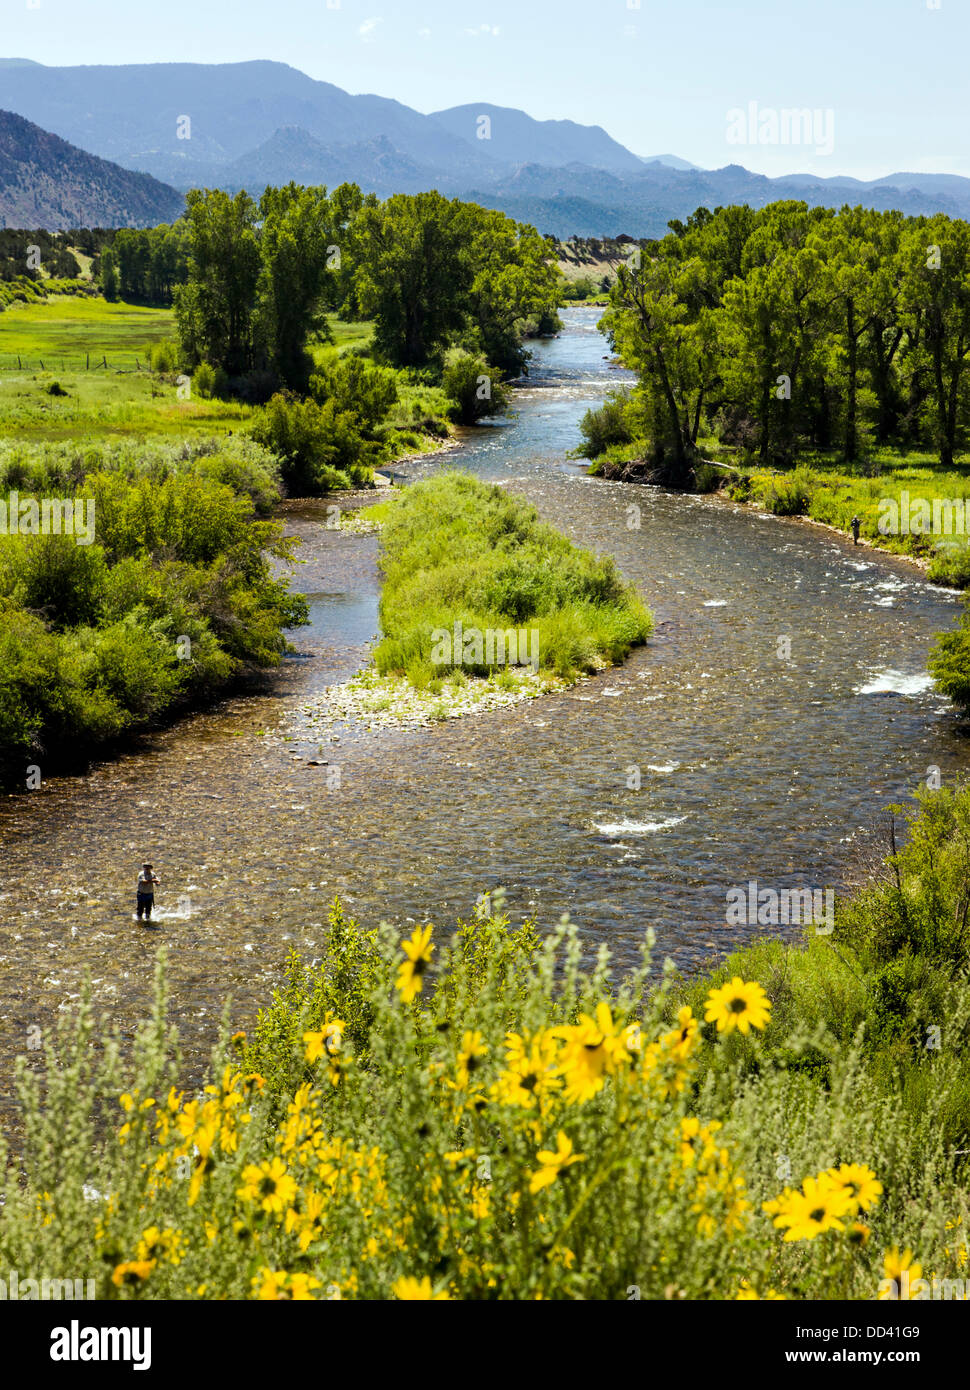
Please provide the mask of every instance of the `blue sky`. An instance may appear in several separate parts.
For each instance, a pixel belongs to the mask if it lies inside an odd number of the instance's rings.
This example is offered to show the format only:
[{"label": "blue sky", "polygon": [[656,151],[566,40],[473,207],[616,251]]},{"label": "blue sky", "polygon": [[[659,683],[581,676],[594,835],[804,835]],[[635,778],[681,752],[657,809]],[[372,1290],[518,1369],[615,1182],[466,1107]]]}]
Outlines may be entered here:
[{"label": "blue sky", "polygon": [[[970,174],[970,122],[967,75],[970,52],[969,0],[721,0],[427,0],[168,0],[158,6],[118,0],[0,0],[0,53],[51,64],[277,59],[353,92],[376,92],[425,111],[479,100],[520,107],[538,118],[566,118],[603,127],[638,154],[677,153],[707,168],[735,162],[768,174],[802,171],[872,178],[900,169]],[[834,132],[831,154],[816,154],[815,146],[728,142],[728,111],[750,111],[752,102],[767,134],[772,110],[807,108]]]}]

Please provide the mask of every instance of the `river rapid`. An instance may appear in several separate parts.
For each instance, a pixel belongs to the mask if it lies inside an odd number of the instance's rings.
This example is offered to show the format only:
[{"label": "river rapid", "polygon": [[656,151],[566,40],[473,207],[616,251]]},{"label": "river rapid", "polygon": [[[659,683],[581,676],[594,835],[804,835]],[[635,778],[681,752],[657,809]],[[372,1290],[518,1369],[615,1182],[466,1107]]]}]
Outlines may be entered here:
[{"label": "river rapid", "polygon": [[[937,766],[946,785],[968,771],[970,744],[924,672],[933,635],[957,621],[957,596],[929,585],[913,566],[799,521],[771,518],[726,502],[590,478],[565,456],[577,443],[580,416],[627,376],[610,363],[594,309],[566,310],[563,335],[539,346],[511,419],[468,432],[459,450],[404,466],[410,477],[457,466],[520,493],[576,542],[613,556],[656,614],[656,634],[625,665],[538,701],[421,730],[343,729],[323,744],[306,708],[321,689],[363,665],[377,626],[377,538],[327,529],[325,503],[287,504],[288,528],[304,541],[293,583],[309,596],[312,625],[293,634],[297,650],[264,692],[234,700],[146,739],[119,760],[0,803],[0,1108],[11,1101],[11,1058],[27,1048],[31,1030],[70,1008],[90,972],[96,1000],[128,1033],[149,1005],[154,954],[165,945],[174,1018],[193,1069],[208,1055],[227,994],[242,1025],[268,1000],[289,948],[320,954],[329,903],[337,893],[362,923],[432,921],[445,931],[487,890],[503,887],[513,920],[534,914],[544,929],[568,911],[592,952],[605,942],[622,962],[633,961],[646,927],[655,929],[659,953],[691,971],[759,930],[726,923],[726,894],[736,886],[843,888],[884,836],[885,805],[905,798]],[[149,857],[162,881],[152,930],[132,921],[136,872]]]}]

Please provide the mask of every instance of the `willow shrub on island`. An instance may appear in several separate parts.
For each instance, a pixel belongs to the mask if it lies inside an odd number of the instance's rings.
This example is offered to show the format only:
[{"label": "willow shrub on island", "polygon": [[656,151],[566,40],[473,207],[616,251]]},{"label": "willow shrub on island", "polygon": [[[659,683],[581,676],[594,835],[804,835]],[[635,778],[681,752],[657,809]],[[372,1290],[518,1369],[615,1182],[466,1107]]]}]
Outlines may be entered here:
[{"label": "willow shrub on island", "polygon": [[500,488],[455,471],[421,481],[407,489],[384,509],[381,560],[384,581],[380,609],[382,637],[373,658],[380,674],[428,672],[434,659],[439,677],[461,668],[468,674],[491,675],[499,668],[485,645],[480,652],[467,642],[455,642],[446,661],[435,658],[436,633],[453,634],[460,623],[463,635],[524,631],[534,633],[539,669],[567,679],[623,659],[635,645],[645,642],[652,629],[652,617],[632,586],[624,581],[610,557],[601,558],[573,545],[565,536],[539,520],[534,507]]},{"label": "willow shrub on island", "polygon": [[[426,923],[403,941],[389,928],[364,933],[334,908],[332,953],[315,969],[293,960],[284,986],[249,1038],[228,1034],[214,1055],[211,1080],[193,1094],[179,1088],[178,1042],[166,1025],[162,967],[154,1016],[136,1037],[131,1061],[123,1063],[117,1034],[102,1042],[87,1000],[48,1049],[45,1066],[17,1069],[22,1121],[16,1158],[8,1158],[0,1227],[0,1259],[25,1278],[44,1273],[93,1279],[100,1298],[421,1299],[722,1299],[911,1296],[920,1276],[960,1279],[966,1263],[967,1192],[936,1123],[943,1095],[923,1097],[917,1125],[896,1090],[874,1076],[860,1039],[844,1047],[820,1029],[787,1032],[781,1057],[771,990],[738,975],[706,988],[696,1010],[678,999],[670,970],[649,990],[650,937],[638,967],[613,981],[606,947],[587,971],[577,930],[564,920],[545,941],[485,904],[450,937]],[[824,1085],[797,1060],[822,1052],[828,1064]],[[940,1089],[953,1074],[941,1058]]]}]

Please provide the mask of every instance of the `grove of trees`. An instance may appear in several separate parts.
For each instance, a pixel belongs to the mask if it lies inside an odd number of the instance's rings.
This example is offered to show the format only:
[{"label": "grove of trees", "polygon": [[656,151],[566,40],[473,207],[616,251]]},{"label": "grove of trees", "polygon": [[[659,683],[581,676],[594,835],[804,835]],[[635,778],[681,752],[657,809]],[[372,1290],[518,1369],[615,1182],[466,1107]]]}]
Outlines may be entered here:
[{"label": "grove of trees", "polygon": [[946,468],[967,442],[970,407],[970,225],[943,215],[916,218],[859,208],[823,209],[785,200],[756,211],[745,205],[698,211],[662,239],[635,250],[619,268],[605,325],[615,348],[640,379],[625,412],[624,429],[650,441],[654,465],[672,482],[687,481],[697,455],[699,438],[709,433],[764,465],[790,467],[809,449],[855,464],[877,445],[933,449]]},{"label": "grove of trees", "polygon": [[258,204],[249,195],[197,190],[188,195],[188,258],[186,283],[175,290],[178,331],[187,367],[204,361],[236,382],[246,379],[306,393],[314,369],[309,345],[329,338],[328,315],[374,319],[376,356],[388,366],[439,373],[448,350],[457,347],[482,355],[501,377],[517,375],[526,363],[523,340],[530,328],[554,325],[559,276],[548,260],[546,241],[535,230],[496,212],[431,193],[392,196],[383,203],[350,184],[333,190],[292,185],[267,189]]}]

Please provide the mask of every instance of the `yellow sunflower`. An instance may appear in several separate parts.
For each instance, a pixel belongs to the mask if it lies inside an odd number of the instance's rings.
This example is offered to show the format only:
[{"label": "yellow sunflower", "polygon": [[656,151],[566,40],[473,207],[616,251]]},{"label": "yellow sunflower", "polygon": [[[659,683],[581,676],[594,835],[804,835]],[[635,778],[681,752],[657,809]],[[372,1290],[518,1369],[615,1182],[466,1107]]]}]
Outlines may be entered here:
[{"label": "yellow sunflower", "polygon": [[111,1276],[113,1284],[117,1287],[140,1284],[148,1278],[155,1266],[155,1261],[149,1260],[141,1260],[122,1263],[116,1266]]},{"label": "yellow sunflower", "polygon": [[404,1301],[450,1301],[447,1291],[434,1292],[429,1278],[426,1276],[419,1280],[413,1277],[401,1277],[392,1286],[392,1291],[397,1299]]},{"label": "yellow sunflower", "polygon": [[423,928],[416,928],[411,938],[402,945],[406,958],[399,968],[396,986],[400,993],[403,1003],[409,1004],[423,988],[423,978],[435,947],[431,943],[432,928],[430,924]]},{"label": "yellow sunflower", "polygon": [[844,1188],[850,1199],[851,1205],[850,1209],[853,1213],[860,1210],[867,1211],[876,1204],[884,1188],[868,1165],[842,1163],[838,1168],[827,1169],[827,1173],[834,1183]]},{"label": "yellow sunflower", "polygon": [[[909,1290],[913,1282],[922,1278],[922,1265],[913,1262],[914,1256],[912,1250],[907,1248],[900,1252],[897,1246],[884,1253],[884,1280],[895,1282],[900,1300],[906,1300],[909,1296]],[[885,1300],[893,1297],[892,1290],[880,1289],[879,1298]]]},{"label": "yellow sunflower", "polygon": [[830,1229],[842,1231],[846,1228],[840,1218],[849,1213],[853,1201],[844,1188],[835,1184],[827,1174],[823,1173],[814,1178],[808,1177],[804,1181],[802,1190],[789,1193],[786,1201],[783,1195],[773,1224],[780,1229],[787,1227],[784,1237],[785,1241],[810,1240]]},{"label": "yellow sunflower", "polygon": [[532,1036],[509,1033],[506,1037],[506,1065],[492,1088],[493,1099],[505,1104],[533,1108],[538,1103],[541,1110],[547,1108],[550,1093],[562,1088],[562,1081],[555,1073],[558,1050],[556,1040],[550,1032],[542,1031]]},{"label": "yellow sunflower", "polygon": [[554,1031],[564,1041],[558,1070],[565,1080],[564,1098],[570,1102],[581,1102],[590,1099],[603,1087],[606,1074],[612,1074],[620,1061],[629,1059],[630,1054],[626,1044],[626,1030],[617,1031],[608,1004],[602,1001],[597,1007],[595,1019],[586,1014],[580,1014],[576,1025],[563,1027]]},{"label": "yellow sunflower", "polygon": [[306,1045],[306,1062],[313,1064],[325,1053],[331,1058],[340,1053],[346,1025],[342,1020],[333,1018],[332,1013],[328,1011],[321,1030],[304,1032],[303,1040]]},{"label": "yellow sunflower", "polygon": [[536,1156],[541,1167],[530,1178],[530,1192],[534,1194],[555,1182],[563,1169],[576,1163],[583,1161],[585,1156],[573,1153],[573,1142],[560,1130],[557,1136],[557,1147],[555,1151],[541,1149]]},{"label": "yellow sunflower", "polygon": [[705,1014],[705,1022],[716,1022],[718,1032],[728,1033],[736,1029],[746,1036],[751,1028],[764,1029],[770,1018],[771,1004],[760,984],[756,982],[745,982],[736,976],[728,983],[709,992]]},{"label": "yellow sunflower", "polygon": [[251,1164],[244,1168],[242,1174],[242,1185],[236,1194],[243,1200],[258,1202],[263,1211],[279,1216],[292,1204],[297,1192],[297,1184],[289,1174],[281,1158],[276,1157],[259,1165]]},{"label": "yellow sunflower", "polygon": [[476,1030],[463,1032],[457,1065],[457,1085],[460,1090],[468,1087],[473,1072],[478,1069],[480,1062],[488,1053],[488,1049],[480,1032]]}]

